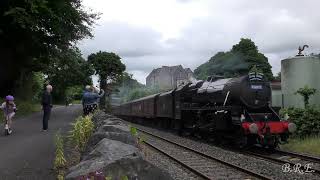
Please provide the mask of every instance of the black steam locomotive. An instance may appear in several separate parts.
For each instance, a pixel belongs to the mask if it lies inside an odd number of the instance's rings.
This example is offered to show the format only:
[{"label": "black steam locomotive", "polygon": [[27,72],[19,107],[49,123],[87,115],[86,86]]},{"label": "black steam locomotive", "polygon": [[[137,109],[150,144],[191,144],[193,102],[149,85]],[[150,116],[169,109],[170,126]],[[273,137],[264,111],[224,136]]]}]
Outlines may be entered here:
[{"label": "black steam locomotive", "polygon": [[296,128],[295,124],[291,123],[286,120],[281,120],[275,111],[270,107],[271,97],[271,92],[270,83],[266,81],[262,73],[253,72],[241,77],[233,78],[224,78],[216,76],[209,77],[206,81],[199,81],[187,84],[165,93],[156,94],[126,103],[114,108],[114,114],[144,124],[153,124],[167,128],[178,130],[180,134],[186,132],[207,138],[212,138],[218,140],[223,139],[230,140],[242,146],[257,144],[273,148],[277,146],[279,142],[284,141],[288,138],[289,133],[294,132]]}]

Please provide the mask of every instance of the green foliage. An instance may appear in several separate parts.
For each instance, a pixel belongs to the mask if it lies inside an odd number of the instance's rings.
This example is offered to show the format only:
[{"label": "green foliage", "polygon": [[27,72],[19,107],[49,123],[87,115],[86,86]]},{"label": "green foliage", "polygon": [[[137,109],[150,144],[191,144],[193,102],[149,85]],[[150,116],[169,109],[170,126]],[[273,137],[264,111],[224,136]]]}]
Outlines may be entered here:
[{"label": "green foliage", "polygon": [[66,90],[65,94],[66,98],[70,99],[69,100],[69,102],[72,102],[74,100],[81,100],[83,91],[83,87],[81,86],[71,86],[73,87],[68,87]]},{"label": "green foliage", "polygon": [[82,57],[80,52],[78,48],[73,47],[73,48],[63,51],[59,55],[55,57],[55,60],[51,62],[51,66],[45,71],[48,76],[47,81],[49,81],[54,88],[53,95],[53,99],[60,101],[64,101],[67,97],[70,98],[70,89],[76,90],[79,94],[79,87],[83,87],[83,86],[88,84],[92,84],[91,76],[94,72],[93,67],[86,61]]},{"label": "green foliage", "polygon": [[297,125],[297,130],[294,134],[295,136],[303,138],[308,136],[320,134],[320,108],[315,106],[308,106],[304,109],[300,108],[296,108],[290,107],[292,108],[282,109],[280,112],[281,115],[284,116],[284,114],[288,114],[290,118],[289,119]]},{"label": "green foliage", "polygon": [[121,180],[129,180],[127,176],[121,176]]},{"label": "green foliage", "polygon": [[274,77],[275,80],[280,81],[281,81],[281,72],[278,72],[277,76]]},{"label": "green foliage", "polygon": [[128,101],[130,94],[134,91],[140,88],[143,88],[144,86],[144,85],[139,83],[137,80],[132,78],[132,74],[128,74],[126,71],[122,76],[121,80],[117,83],[117,92],[113,92],[121,99],[121,102],[125,102]]},{"label": "green foliage", "polygon": [[57,170],[65,167],[66,163],[65,157],[64,156],[63,139],[59,131],[55,136],[55,146],[56,148],[55,153],[54,168]]},{"label": "green foliage", "polygon": [[124,64],[121,62],[121,58],[116,54],[112,52],[105,52],[99,51],[99,52],[91,54],[88,58],[88,62],[93,65],[96,74],[100,76],[100,80],[103,79],[109,81],[115,81],[119,79],[124,72],[125,68],[126,68]]},{"label": "green foliage", "polygon": [[304,104],[306,108],[307,107],[309,103],[309,99],[312,94],[313,96],[316,92],[316,89],[308,87],[306,84],[303,88],[299,88],[296,92],[295,94],[298,94],[302,96],[304,100]]},{"label": "green foliage", "polygon": [[[109,97],[113,89],[116,85],[117,83],[121,82],[124,72],[126,68],[124,64],[121,62],[121,58],[116,54],[112,52],[105,52],[99,51],[99,52],[91,54],[88,58],[88,62],[92,65],[95,71],[95,74],[99,75],[100,79],[100,87],[105,91],[105,95],[101,99],[100,103],[100,107],[104,108],[106,107],[106,97]],[[110,105],[108,104],[107,104],[108,107]]]},{"label": "green foliage", "polygon": [[83,117],[78,117],[73,125],[73,127],[70,133],[70,137],[75,146],[81,151],[83,151],[86,146],[87,143],[93,132],[94,126],[94,125],[92,121],[92,116],[87,116]]},{"label": "green foliage", "polygon": [[59,54],[67,49],[74,43],[87,37],[92,37],[91,27],[99,15],[89,12],[88,13],[82,5],[82,0],[72,0],[68,1],[62,0],[54,0],[49,1],[43,0],[0,0],[0,53],[1,57],[0,76],[0,95],[4,95],[9,92],[13,92],[15,83],[21,76],[28,76],[33,72],[40,72],[49,68]]},{"label": "green foliage", "polygon": [[219,52],[212,57],[211,57],[209,61],[201,65],[195,69],[194,73],[198,79],[205,79],[209,76],[214,75],[221,75],[225,77],[235,77],[243,75],[248,73],[251,68],[256,64],[262,71],[269,80],[273,79],[272,71],[271,70],[271,66],[268,61],[267,57],[266,57],[261,53],[259,53],[258,49],[254,42],[249,39],[244,39],[242,38],[238,44],[234,45],[230,51],[226,52]]},{"label": "green foliage", "polygon": [[289,141],[287,144],[281,145],[281,149],[297,152],[311,154],[318,156],[320,155],[320,136],[310,136],[303,138],[299,138],[289,139]]},{"label": "green foliage", "polygon": [[32,72],[29,74],[24,74],[26,75],[20,77],[18,81],[17,79],[15,86],[16,86],[15,95],[16,96],[21,100],[26,102],[27,101],[31,103],[32,102],[39,102],[41,98],[43,88],[44,80],[45,82],[44,74],[40,72]]},{"label": "green foliage", "polygon": [[57,176],[57,180],[64,180],[64,173],[61,171],[60,170]]},{"label": "green foliage", "polygon": [[137,128],[133,127],[134,126],[129,126],[131,134],[136,137],[138,135]]},{"label": "green foliage", "polygon": [[112,177],[111,176],[107,176],[106,178],[105,176],[105,180],[112,180]]}]

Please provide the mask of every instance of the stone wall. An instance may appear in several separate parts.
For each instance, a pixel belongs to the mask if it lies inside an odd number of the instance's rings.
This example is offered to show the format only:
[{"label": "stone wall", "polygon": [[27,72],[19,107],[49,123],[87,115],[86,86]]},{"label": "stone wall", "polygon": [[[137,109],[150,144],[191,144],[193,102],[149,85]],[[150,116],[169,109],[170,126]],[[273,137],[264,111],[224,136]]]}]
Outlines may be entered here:
[{"label": "stone wall", "polygon": [[106,114],[100,111],[94,115],[93,120],[95,127],[94,133],[88,142],[86,150],[82,154],[80,163],[70,168],[68,173],[65,179],[80,179],[89,174],[94,174],[96,177],[101,176],[103,178],[107,177],[113,180],[119,180],[126,176],[128,179],[151,180],[172,179],[168,174],[168,173],[157,167],[145,160],[140,149],[139,150],[136,138],[132,135],[131,135],[129,127],[120,119],[108,114]]},{"label": "stone wall", "polygon": [[185,69],[180,65],[176,66],[163,66],[160,68],[155,69],[147,76],[146,81],[146,85],[149,87],[154,87],[162,89],[172,89],[178,86],[182,83],[186,83],[190,81],[190,79],[194,79],[194,77],[193,73],[190,68],[185,68]]}]

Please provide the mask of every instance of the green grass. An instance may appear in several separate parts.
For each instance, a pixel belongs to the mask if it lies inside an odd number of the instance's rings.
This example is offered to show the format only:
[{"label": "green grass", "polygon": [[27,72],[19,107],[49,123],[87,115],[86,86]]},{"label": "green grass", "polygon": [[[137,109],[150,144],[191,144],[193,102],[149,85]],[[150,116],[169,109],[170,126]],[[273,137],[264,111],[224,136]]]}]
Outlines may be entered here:
[{"label": "green grass", "polygon": [[81,100],[74,100],[73,99],[72,104],[82,104]]},{"label": "green grass", "polygon": [[[37,103],[33,102],[23,101],[19,100],[15,100],[15,103],[18,109],[17,113],[16,114],[15,118],[20,117],[22,117],[31,114],[35,112],[37,112],[41,110],[41,106],[40,103],[36,102]],[[1,112],[0,119],[0,120],[2,123],[4,119],[3,112]]]},{"label": "green grass", "polygon": [[303,138],[290,139],[288,144],[282,145],[281,144],[281,149],[291,151],[305,153],[320,156],[320,136],[313,136],[301,139]]}]

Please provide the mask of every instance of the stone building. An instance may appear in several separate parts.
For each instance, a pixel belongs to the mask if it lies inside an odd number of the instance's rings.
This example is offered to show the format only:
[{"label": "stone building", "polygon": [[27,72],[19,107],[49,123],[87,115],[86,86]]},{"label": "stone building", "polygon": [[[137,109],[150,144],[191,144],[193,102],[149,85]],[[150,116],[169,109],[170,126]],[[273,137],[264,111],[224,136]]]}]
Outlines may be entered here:
[{"label": "stone building", "polygon": [[147,87],[154,87],[162,89],[172,89],[184,83],[190,82],[194,77],[193,73],[190,68],[184,68],[180,65],[176,65],[178,66],[162,66],[161,68],[153,69],[153,71],[148,75],[146,79],[146,83]]}]

